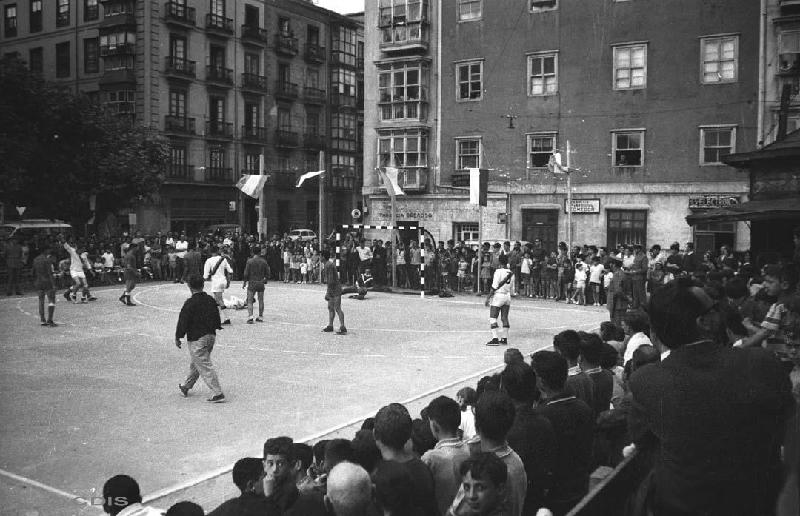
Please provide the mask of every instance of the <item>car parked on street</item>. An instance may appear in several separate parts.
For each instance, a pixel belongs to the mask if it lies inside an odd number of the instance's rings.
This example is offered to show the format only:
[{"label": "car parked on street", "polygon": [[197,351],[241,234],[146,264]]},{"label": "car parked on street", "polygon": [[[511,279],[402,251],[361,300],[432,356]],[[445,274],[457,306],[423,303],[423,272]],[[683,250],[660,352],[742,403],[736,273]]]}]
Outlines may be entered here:
[{"label": "car parked on street", "polygon": [[293,241],[298,241],[304,242],[313,240],[317,238],[317,234],[313,230],[307,229],[294,229],[289,232],[288,237]]}]

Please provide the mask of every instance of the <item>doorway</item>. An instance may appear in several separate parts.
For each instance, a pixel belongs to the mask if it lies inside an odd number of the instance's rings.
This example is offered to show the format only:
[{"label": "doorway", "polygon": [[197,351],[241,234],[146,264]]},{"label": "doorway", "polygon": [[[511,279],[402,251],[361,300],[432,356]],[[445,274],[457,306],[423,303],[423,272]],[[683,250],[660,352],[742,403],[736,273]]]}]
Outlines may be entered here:
[{"label": "doorway", "polygon": [[558,210],[548,210],[522,209],[523,240],[532,242],[539,238],[542,242],[543,248],[549,252],[557,249],[558,223],[558,218],[559,214]]}]

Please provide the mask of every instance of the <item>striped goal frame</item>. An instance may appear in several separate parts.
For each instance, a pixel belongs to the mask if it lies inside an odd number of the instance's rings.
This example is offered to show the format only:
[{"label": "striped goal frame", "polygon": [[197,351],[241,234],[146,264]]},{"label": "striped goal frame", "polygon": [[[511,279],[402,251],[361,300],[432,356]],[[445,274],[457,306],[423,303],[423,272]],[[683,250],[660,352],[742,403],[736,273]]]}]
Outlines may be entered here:
[{"label": "striped goal frame", "polygon": [[[421,253],[420,274],[420,287],[421,285],[420,297],[424,299],[425,293],[425,281],[424,277],[425,267],[424,227],[412,225],[400,225],[396,226],[388,225],[345,224],[340,226],[336,233],[336,266],[338,271],[340,264],[341,244],[342,230],[355,229],[398,230],[418,230],[419,238],[419,245]],[[394,252],[396,243],[392,241],[392,251]]]}]

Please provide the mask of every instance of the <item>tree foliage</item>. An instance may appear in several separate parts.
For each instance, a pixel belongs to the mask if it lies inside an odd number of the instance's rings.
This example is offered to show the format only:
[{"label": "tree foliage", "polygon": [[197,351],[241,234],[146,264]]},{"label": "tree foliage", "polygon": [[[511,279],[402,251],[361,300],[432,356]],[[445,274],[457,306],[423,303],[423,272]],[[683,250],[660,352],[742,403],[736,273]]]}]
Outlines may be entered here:
[{"label": "tree foliage", "polygon": [[0,200],[10,205],[25,206],[46,217],[85,222],[90,216],[89,197],[96,194],[96,215],[114,212],[150,197],[158,191],[163,179],[163,170],[169,156],[168,143],[154,131],[135,124],[128,119],[107,112],[84,96],[76,96],[45,82],[27,70],[23,62],[13,58],[0,59],[0,189]]}]

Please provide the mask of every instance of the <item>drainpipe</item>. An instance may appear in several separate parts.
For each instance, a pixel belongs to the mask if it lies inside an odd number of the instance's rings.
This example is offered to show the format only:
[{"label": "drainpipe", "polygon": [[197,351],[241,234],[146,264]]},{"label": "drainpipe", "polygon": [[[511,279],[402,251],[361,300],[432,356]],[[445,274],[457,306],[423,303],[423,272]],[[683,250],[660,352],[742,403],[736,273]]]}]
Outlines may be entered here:
[{"label": "drainpipe", "polygon": [[758,75],[758,92],[757,115],[757,148],[761,148],[765,143],[763,134],[764,126],[766,87],[766,41],[767,19],[767,0],[760,0],[759,38]]},{"label": "drainpipe", "polygon": [[441,120],[442,114],[442,21],[442,11],[441,0],[436,2],[437,9],[436,13],[437,47],[437,76],[436,83],[437,92],[436,97],[437,107],[436,130],[436,168],[434,174],[434,193],[438,192],[440,186],[441,174],[441,142],[442,124]]}]

